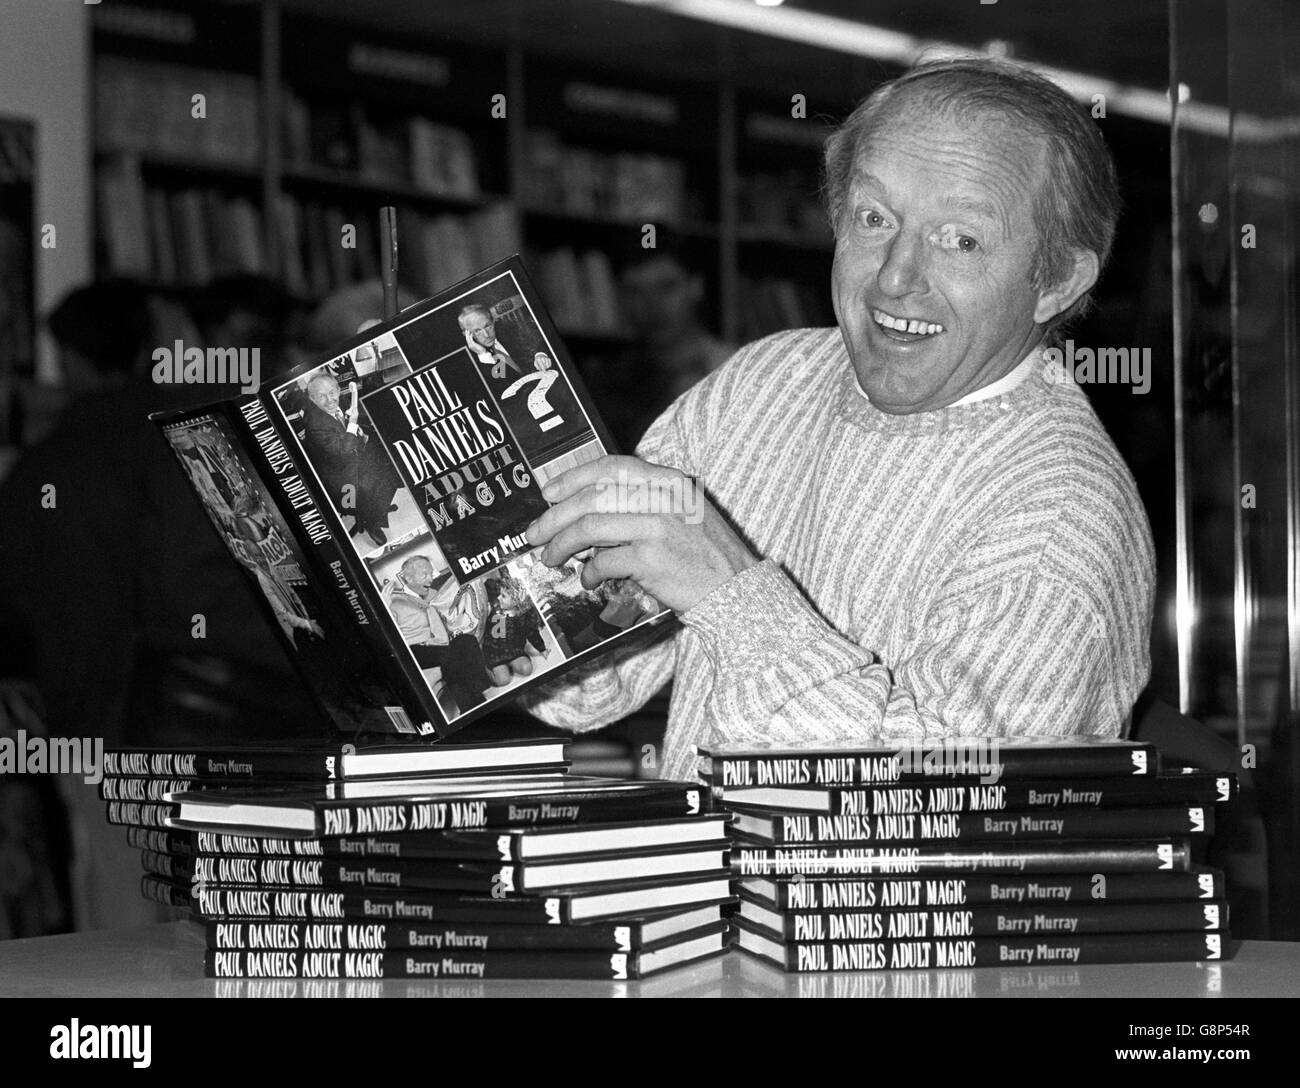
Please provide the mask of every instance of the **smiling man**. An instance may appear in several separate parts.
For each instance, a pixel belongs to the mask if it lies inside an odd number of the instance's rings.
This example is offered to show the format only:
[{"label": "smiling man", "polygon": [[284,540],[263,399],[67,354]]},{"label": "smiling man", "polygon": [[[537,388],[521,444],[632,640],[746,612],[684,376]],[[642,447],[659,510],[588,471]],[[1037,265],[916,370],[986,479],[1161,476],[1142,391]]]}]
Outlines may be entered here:
[{"label": "smiling man", "polygon": [[[545,493],[556,505],[529,529],[549,564],[598,545],[583,581],[631,576],[680,616],[673,636],[612,654],[525,701],[544,720],[575,730],[599,727],[636,709],[672,677],[674,683],[662,773],[693,778],[697,742],[899,743],[974,735],[1118,735],[1149,673],[1148,642],[1154,574],[1149,527],[1130,475],[1080,389],[1062,380],[1042,354],[1064,322],[1080,313],[1109,253],[1119,206],[1113,163],[1090,116],[1056,86],[1006,61],[959,60],[921,66],[871,94],[827,142],[826,201],[837,237],[831,286],[838,329],[792,330],[749,345],[675,403],[647,432],[635,458],[603,458],[553,479]],[[680,494],[683,475],[698,481],[710,501],[674,510],[645,496]],[[609,510],[613,480],[641,500],[635,509]]]}]

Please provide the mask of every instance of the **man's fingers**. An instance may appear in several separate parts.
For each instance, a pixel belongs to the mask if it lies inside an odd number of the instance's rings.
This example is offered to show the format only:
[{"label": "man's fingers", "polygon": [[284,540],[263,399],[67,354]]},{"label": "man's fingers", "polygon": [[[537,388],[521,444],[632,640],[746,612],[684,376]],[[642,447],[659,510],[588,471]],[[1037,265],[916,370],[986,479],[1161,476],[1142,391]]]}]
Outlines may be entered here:
[{"label": "man's fingers", "polygon": [[609,547],[659,538],[663,531],[658,518],[649,515],[618,513],[586,513],[573,521],[557,533],[541,552],[541,560],[549,566],[558,566],[578,552],[590,547]]},{"label": "man's fingers", "polygon": [[638,559],[638,549],[632,546],[626,545],[618,547],[601,549],[582,567],[581,582],[586,589],[594,589],[602,582],[611,578],[636,577],[640,570]]},{"label": "man's fingers", "polygon": [[664,478],[677,472],[676,470],[647,462],[633,456],[621,455],[607,455],[600,458],[578,465],[554,478],[543,488],[543,496],[552,503],[559,503],[586,487],[597,484],[616,485],[619,481],[630,482],[636,480]]}]

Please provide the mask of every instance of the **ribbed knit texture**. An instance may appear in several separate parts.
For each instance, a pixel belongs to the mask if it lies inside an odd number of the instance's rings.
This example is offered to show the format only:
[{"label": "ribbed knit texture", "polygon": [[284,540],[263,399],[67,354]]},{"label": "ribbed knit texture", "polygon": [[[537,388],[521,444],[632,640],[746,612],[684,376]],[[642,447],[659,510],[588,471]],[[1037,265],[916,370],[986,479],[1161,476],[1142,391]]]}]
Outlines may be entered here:
[{"label": "ribbed knit texture", "polygon": [[700,480],[763,562],[725,582],[683,615],[674,634],[647,646],[619,649],[524,698],[526,707],[547,722],[575,731],[598,728],[635,710],[673,677],[662,777],[695,779],[695,744],[752,742],[872,744],[976,735],[1121,734],[1134,699],[1148,680],[1154,562],[1149,526],[1131,476],[1080,389],[1055,379],[1047,362],[1011,392],[967,405],[902,416],[883,414],[861,395],[838,329],[783,332],[752,344],[673,404],[648,431],[637,452],[646,460],[676,467]]}]

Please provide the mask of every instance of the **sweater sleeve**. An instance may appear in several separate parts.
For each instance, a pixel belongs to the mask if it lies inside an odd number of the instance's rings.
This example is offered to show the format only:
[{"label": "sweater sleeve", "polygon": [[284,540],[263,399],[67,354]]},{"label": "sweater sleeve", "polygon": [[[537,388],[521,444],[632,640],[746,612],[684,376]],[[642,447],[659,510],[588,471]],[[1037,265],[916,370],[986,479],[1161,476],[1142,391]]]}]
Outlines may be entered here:
[{"label": "sweater sleeve", "polygon": [[[677,638],[660,636],[648,644],[635,638],[522,697],[519,704],[546,723],[575,732],[595,730],[637,711],[671,679],[675,666]],[[704,406],[715,383],[711,377],[682,396],[653,423],[637,447],[637,455],[648,462],[674,467],[690,475],[699,475],[700,452],[704,445],[703,428]]]},{"label": "sweater sleeve", "polygon": [[681,617],[684,626],[708,654],[713,683],[705,708],[707,735],[722,743],[921,743],[959,735],[1008,736],[1082,734],[1118,735],[1147,670],[1144,662],[1137,686],[1112,662],[1112,635],[1088,597],[1067,582],[1037,569],[945,597],[918,627],[924,635],[891,667],[828,625],[779,566],[768,560],[730,579]]}]

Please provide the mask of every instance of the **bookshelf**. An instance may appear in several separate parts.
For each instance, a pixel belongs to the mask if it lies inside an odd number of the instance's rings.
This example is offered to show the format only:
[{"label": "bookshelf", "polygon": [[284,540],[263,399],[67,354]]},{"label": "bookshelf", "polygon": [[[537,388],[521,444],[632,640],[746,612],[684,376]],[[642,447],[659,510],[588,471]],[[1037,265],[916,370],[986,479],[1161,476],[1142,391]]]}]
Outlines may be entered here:
[{"label": "bookshelf", "polygon": [[[428,293],[509,252],[522,251],[583,369],[624,348],[629,338],[619,320],[615,277],[618,252],[634,245],[646,223],[672,232],[707,286],[703,322],[727,341],[740,342],[780,327],[832,321],[826,291],[832,248],[816,197],[822,117],[842,113],[849,103],[809,103],[807,119],[792,117],[790,101],[757,93],[733,80],[653,79],[617,64],[579,65],[538,48],[426,39],[281,10],[279,4],[181,4],[174,0],[125,0],[93,10],[97,271],[133,276],[166,290],[193,291],[222,273],[253,272],[271,276],[308,302],[378,271],[376,210],[385,203],[398,206],[402,276],[417,293]],[[205,95],[206,117],[194,117],[195,94]]]}]

